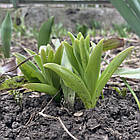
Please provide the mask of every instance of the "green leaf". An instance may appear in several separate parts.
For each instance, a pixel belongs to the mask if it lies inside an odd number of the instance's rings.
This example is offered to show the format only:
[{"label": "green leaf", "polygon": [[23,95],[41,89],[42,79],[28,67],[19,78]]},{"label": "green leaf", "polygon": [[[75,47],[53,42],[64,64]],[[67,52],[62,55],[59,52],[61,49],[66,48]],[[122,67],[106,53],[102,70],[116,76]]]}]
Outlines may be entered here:
[{"label": "green leaf", "polygon": [[46,84],[38,83],[27,83],[29,84],[24,84],[23,87],[36,91],[46,93],[50,95],[55,95],[56,94],[58,90],[56,89],[52,86]]},{"label": "green leaf", "polygon": [[95,106],[96,102],[97,101],[99,97],[101,92],[105,85],[113,74],[123,61],[128,55],[134,47],[130,47],[126,49],[117,55],[107,67],[103,72],[101,75],[101,76],[98,81],[96,88],[95,93],[92,100],[93,100],[93,106]]},{"label": "green leaf", "polygon": [[6,58],[9,58],[10,56],[10,48],[11,44],[12,30],[12,20],[10,15],[7,11],[7,14],[3,22],[2,21],[1,30],[1,36],[2,46],[2,50],[4,54],[5,59]]},{"label": "green leaf", "polygon": [[39,50],[40,55],[42,64],[48,63],[47,62],[47,58],[48,60],[47,56],[48,57],[46,53],[46,47],[48,46],[41,46]]},{"label": "green leaf", "polygon": [[137,17],[140,19],[140,0],[136,0],[130,1],[128,0],[127,2],[134,11]]},{"label": "green leaf", "polygon": [[[50,44],[46,45],[48,46],[41,46],[39,50],[41,58],[42,63],[44,64],[48,62],[48,55],[49,55],[49,59],[52,59],[50,60],[49,61],[53,61],[50,54],[49,54],[51,50],[52,50],[52,46],[51,48]],[[53,86],[52,78],[51,73],[52,73],[49,69],[45,69],[43,65],[43,71],[42,71],[45,76],[46,82],[46,83]]]},{"label": "green leaf", "polygon": [[[57,50],[56,51],[53,62],[54,63],[61,65],[62,56],[63,54],[63,50],[64,48],[62,44],[61,44]],[[60,86],[60,78],[56,73],[52,71],[52,74],[51,74],[54,87],[56,87],[58,90]]]},{"label": "green leaf", "polygon": [[75,74],[66,68],[57,64],[49,63],[48,63],[44,65],[45,67],[50,69],[57,73],[62,79],[63,80],[65,85],[75,91],[83,102],[85,104],[86,108],[91,108],[91,99],[90,94],[83,81]]},{"label": "green leaf", "polygon": [[69,62],[70,60],[70,64],[71,64],[74,71],[80,74],[80,70],[78,66],[78,63],[74,55],[73,51],[73,47],[66,42],[64,40],[63,44],[65,47],[66,52]]},{"label": "green leaf", "polygon": [[42,25],[39,32],[38,43],[38,49],[41,47],[39,46],[46,45],[49,43],[50,39],[51,32],[52,30],[52,26],[54,22],[54,17],[52,17],[48,19],[49,20],[42,24]]},{"label": "green leaf", "polygon": [[77,38],[79,41],[81,37],[83,37],[82,33],[80,31],[77,36]]},{"label": "green leaf", "polygon": [[42,72],[43,70],[43,65],[41,61],[41,59],[39,55],[36,55],[38,54],[33,51],[29,49],[25,48],[24,49],[30,56],[35,55],[33,58],[35,62],[41,70]]},{"label": "green leaf", "polygon": [[80,44],[78,39],[75,39],[74,43],[73,48],[74,55],[77,60],[82,67],[82,63],[80,53],[80,45],[79,47]]},{"label": "green leaf", "polygon": [[64,49],[62,58],[61,65],[72,71],[72,67],[69,61],[66,53],[65,48]]},{"label": "green leaf", "polygon": [[[28,49],[24,49],[31,55],[35,55],[34,58],[35,62],[40,69],[44,78],[46,82],[45,83],[52,85],[52,81],[49,70],[46,70],[43,65],[43,62],[46,61],[47,61],[47,57],[46,54],[45,49],[47,46],[42,46],[40,48],[40,55],[38,55],[34,52]],[[44,48],[42,47],[46,47]],[[41,54],[41,58],[40,56]]]},{"label": "green leaf", "polygon": [[134,69],[127,69],[123,68],[125,69],[117,69],[119,70],[115,71],[115,75],[119,75],[121,77],[135,79],[140,79],[140,68]]},{"label": "green leaf", "polygon": [[82,78],[84,75],[84,71],[82,67],[82,62],[80,54],[80,47],[79,49],[80,45],[79,40],[77,39],[75,39],[73,47],[73,52],[78,64],[79,69],[79,73]]},{"label": "green leaf", "polygon": [[[63,81],[64,80],[60,80],[61,87],[64,95],[64,99],[66,102],[66,107],[70,109],[72,109],[74,106],[75,95],[75,91],[74,91],[70,88],[65,85]],[[62,58],[62,62],[61,65],[70,70],[71,71],[72,71],[72,67],[69,61],[68,62],[68,58],[66,52],[64,47],[64,49]]]},{"label": "green leaf", "polygon": [[89,53],[87,49],[87,46],[85,46],[85,41],[83,37],[82,36],[79,42],[80,55],[83,69],[85,70],[88,62],[89,57]]},{"label": "green leaf", "polygon": [[53,49],[51,49],[48,54],[47,64],[48,63],[52,63],[54,59],[54,53]]},{"label": "green leaf", "polygon": [[63,49],[64,49],[63,45],[61,44],[56,51],[54,58],[54,63],[59,64],[61,64],[62,57],[63,53]]},{"label": "green leaf", "polygon": [[85,40],[85,45],[88,53],[89,55],[90,49],[90,36],[88,34]]},{"label": "green leaf", "polygon": [[93,50],[89,58],[88,64],[86,69],[85,72],[85,78],[87,86],[91,94],[91,97],[95,96],[93,95],[95,90],[95,88],[97,84],[100,72],[101,57],[102,55],[103,45],[103,41],[105,40],[101,40],[96,46]]},{"label": "green leaf", "polygon": [[[39,82],[39,81],[43,83],[45,83],[45,80],[42,74],[36,66],[30,61],[30,60],[26,62],[20,66],[20,69],[24,75],[27,80],[31,82]],[[19,64],[24,61],[27,60],[25,59],[27,58],[22,55],[18,53],[15,53],[16,59],[17,59],[17,63]]]},{"label": "green leaf", "polygon": [[130,0],[126,1],[122,0],[110,0],[113,5],[120,13],[123,17],[128,23],[136,33],[140,36],[140,27],[139,29],[140,23],[140,18],[137,16],[140,15],[140,13],[138,9],[140,9],[140,7],[136,7],[137,9],[138,14],[137,12],[136,14],[136,11],[132,4],[131,5],[129,1],[135,5],[135,1],[138,1],[136,2],[140,3],[140,1],[134,0]]},{"label": "green leaf", "polygon": [[71,40],[72,44],[74,44],[75,39],[74,35],[70,32],[68,32],[68,34]]},{"label": "green leaf", "polygon": [[48,44],[46,48],[46,56],[48,56],[49,52],[52,48],[50,44]]}]

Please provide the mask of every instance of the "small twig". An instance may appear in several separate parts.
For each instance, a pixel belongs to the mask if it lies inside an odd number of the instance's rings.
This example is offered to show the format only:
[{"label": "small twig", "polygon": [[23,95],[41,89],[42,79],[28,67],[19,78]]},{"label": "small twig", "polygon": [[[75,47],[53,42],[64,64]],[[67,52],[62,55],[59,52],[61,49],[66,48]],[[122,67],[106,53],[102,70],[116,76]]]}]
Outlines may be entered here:
[{"label": "small twig", "polygon": [[4,74],[0,75],[0,78],[4,76],[14,77],[18,75],[15,74],[3,73]]},{"label": "small twig", "polygon": [[41,112],[39,112],[39,116],[40,115],[47,118],[52,119],[58,120],[58,118],[54,116],[48,115]]},{"label": "small twig", "polygon": [[39,116],[40,115],[47,118],[54,119],[59,121],[63,128],[67,133],[69,136],[75,140],[79,140],[71,134],[66,127],[62,121],[60,117],[57,117],[45,114],[41,112],[39,112]]},{"label": "small twig", "polygon": [[35,56],[36,55],[33,55],[29,57],[16,66],[11,68],[11,69],[7,71],[1,75],[0,74],[0,78],[4,75],[5,75],[9,72],[11,72],[15,70],[23,64],[30,60],[31,58]]},{"label": "small twig", "polygon": [[41,113],[43,113],[44,112],[46,107],[48,107],[55,97],[57,96],[61,89],[58,91],[57,92],[51,99],[47,104],[42,110]]},{"label": "small twig", "polygon": [[57,118],[61,124],[63,128],[67,133],[67,134],[75,140],[79,140],[71,134],[66,127],[62,121],[60,117],[57,117]]},{"label": "small twig", "polygon": [[2,89],[0,95],[0,96],[4,96],[9,94],[9,92],[3,92],[2,94]]},{"label": "small twig", "polygon": [[100,124],[97,125],[92,128],[92,131],[97,128],[101,126]]},{"label": "small twig", "polygon": [[30,60],[31,58],[35,56],[36,55],[33,55],[29,57],[23,61],[15,67],[14,67],[4,73],[7,73],[15,70],[23,64]]},{"label": "small twig", "polygon": [[25,125],[27,126],[27,125],[32,121],[36,114],[36,112],[33,112],[30,117],[28,121],[27,121]]},{"label": "small twig", "polygon": [[139,39],[137,40],[133,39],[123,38],[124,40],[125,41],[137,43],[139,43]]}]

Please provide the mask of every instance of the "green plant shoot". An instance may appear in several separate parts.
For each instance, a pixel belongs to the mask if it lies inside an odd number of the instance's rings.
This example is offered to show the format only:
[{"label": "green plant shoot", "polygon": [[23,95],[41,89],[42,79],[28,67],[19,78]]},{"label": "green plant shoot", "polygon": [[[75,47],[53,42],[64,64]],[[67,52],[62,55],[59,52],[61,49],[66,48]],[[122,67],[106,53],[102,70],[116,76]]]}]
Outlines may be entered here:
[{"label": "green plant shoot", "polygon": [[101,56],[102,56],[104,40],[102,40],[95,46],[91,49],[90,48],[90,44],[89,42],[90,40],[88,35],[85,39],[81,33],[78,34],[76,39],[72,34],[69,33],[72,41],[72,45],[68,44],[65,40],[63,43],[63,45],[65,48],[68,59],[72,67],[72,71],[63,66],[57,64],[51,63],[47,63],[44,65],[46,68],[51,70],[57,73],[61,78],[66,86],[72,89],[80,98],[84,104],[86,108],[93,108],[95,107],[103,88],[113,74],[122,62],[127,56],[131,51],[134,47],[131,47],[125,50],[116,56],[103,72],[101,74]]},{"label": "green plant shoot", "polygon": [[134,98],[138,106],[140,112],[140,102],[137,97],[135,93],[128,83],[127,82],[125,78],[121,78],[130,91]]},{"label": "green plant shoot", "polygon": [[1,33],[2,47],[1,49],[3,53],[5,58],[9,58],[10,56],[10,48],[11,44],[12,30],[12,22],[10,14],[7,12],[7,14],[3,22],[2,21],[1,29]]},{"label": "green plant shoot", "polygon": [[42,24],[42,25],[39,32],[38,41],[38,51],[40,47],[40,46],[45,45],[47,45],[49,43],[52,30],[52,28],[54,21],[54,17],[52,17],[48,19],[49,20]]},{"label": "green plant shoot", "polygon": [[120,76],[123,81],[127,87],[130,91],[134,98],[139,108],[140,111],[140,102],[137,97],[135,93],[128,83],[125,78],[134,79],[140,79],[140,68],[134,69],[129,69],[121,68],[123,69],[118,69],[115,73],[115,75]]},{"label": "green plant shoot", "polygon": [[[24,85],[23,86],[32,90],[33,90],[50,94],[51,95],[55,95],[59,89],[60,87],[60,77],[55,73],[52,70],[44,68],[43,65],[45,63],[55,63],[60,65],[63,53],[63,48],[62,44],[54,51],[52,47],[48,44],[47,46],[41,46],[39,52],[39,54],[37,54],[31,50],[29,49],[25,49],[28,53],[29,55],[34,56],[32,62],[31,60],[27,62],[20,66],[20,69],[29,83]],[[18,64],[26,60],[26,57],[18,53],[15,54],[15,55],[17,59]],[[33,63],[35,62],[37,65],[37,66]]]}]

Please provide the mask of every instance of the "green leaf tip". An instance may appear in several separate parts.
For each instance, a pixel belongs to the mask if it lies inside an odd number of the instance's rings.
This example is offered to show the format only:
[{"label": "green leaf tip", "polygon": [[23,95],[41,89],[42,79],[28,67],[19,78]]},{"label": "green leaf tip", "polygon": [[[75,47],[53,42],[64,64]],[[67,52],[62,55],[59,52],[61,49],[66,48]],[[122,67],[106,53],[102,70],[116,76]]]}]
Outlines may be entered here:
[{"label": "green leaf tip", "polygon": [[[91,94],[94,94],[95,89],[99,76],[100,72],[101,56],[102,56],[103,44],[104,39],[100,40],[100,41],[93,50],[89,58],[88,64],[85,71],[85,78],[87,85],[88,88]],[[93,96],[95,95],[90,95]]]}]

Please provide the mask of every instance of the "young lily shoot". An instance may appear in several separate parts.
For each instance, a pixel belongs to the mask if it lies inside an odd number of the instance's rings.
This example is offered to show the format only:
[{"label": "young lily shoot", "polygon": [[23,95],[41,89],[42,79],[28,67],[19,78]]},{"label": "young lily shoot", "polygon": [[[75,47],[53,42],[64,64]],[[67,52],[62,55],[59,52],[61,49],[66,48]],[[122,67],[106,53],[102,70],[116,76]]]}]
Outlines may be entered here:
[{"label": "young lily shoot", "polygon": [[[63,47],[61,44],[55,51],[49,44],[46,46],[41,46],[38,54],[29,49],[25,49],[25,51],[27,51],[29,55],[34,56],[33,59],[33,61],[29,61],[20,66],[20,69],[24,75],[24,76],[28,81],[28,83],[24,85],[23,86],[32,90],[36,90],[35,91],[47,93],[51,95],[55,95],[59,90],[60,86],[60,78],[56,73],[49,69],[45,69],[47,68],[43,67],[43,64],[48,63],[55,63],[59,65],[61,64],[61,62],[63,51]],[[16,53],[15,56],[16,56],[17,62],[18,64],[26,60],[26,57],[18,53]],[[36,63],[37,65],[37,66],[35,65]]]},{"label": "young lily shoot", "polygon": [[101,93],[107,82],[123,61],[126,58],[133,48],[133,47],[128,48],[123,51],[116,56],[103,72],[101,72],[101,60],[103,51],[105,51],[105,44],[103,39],[96,45],[90,47],[90,38],[88,35],[85,39],[81,33],[78,34],[76,39],[70,32],[69,35],[71,39],[72,45],[65,41],[61,43],[64,46],[67,56],[72,68],[72,71],[66,67],[56,63],[48,63],[44,64],[44,67],[53,71],[60,76],[60,77],[63,81],[65,85],[66,86],[72,89],[77,94],[84,104],[86,108],[93,108],[95,107]]}]

